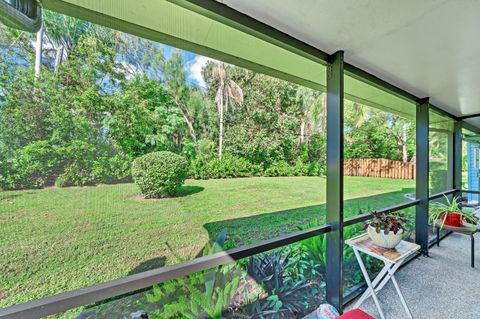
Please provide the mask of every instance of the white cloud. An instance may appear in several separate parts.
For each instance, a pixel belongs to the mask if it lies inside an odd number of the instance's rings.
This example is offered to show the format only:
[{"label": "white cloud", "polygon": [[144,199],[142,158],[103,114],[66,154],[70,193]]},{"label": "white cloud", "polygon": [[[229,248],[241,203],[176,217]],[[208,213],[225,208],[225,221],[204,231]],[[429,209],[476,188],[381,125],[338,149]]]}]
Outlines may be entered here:
[{"label": "white cloud", "polygon": [[215,60],[204,56],[198,55],[197,55],[193,61],[191,63],[189,67],[188,77],[197,83],[201,88],[205,88],[206,84],[204,79],[202,75],[202,70],[205,65],[210,61],[218,62]]}]

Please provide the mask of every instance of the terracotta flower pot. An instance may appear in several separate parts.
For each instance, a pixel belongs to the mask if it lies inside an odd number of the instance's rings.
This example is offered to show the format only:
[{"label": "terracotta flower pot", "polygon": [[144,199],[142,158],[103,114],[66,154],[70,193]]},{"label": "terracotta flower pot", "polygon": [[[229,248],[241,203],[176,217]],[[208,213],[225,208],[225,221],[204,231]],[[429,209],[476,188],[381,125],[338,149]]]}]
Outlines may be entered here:
[{"label": "terracotta flower pot", "polygon": [[397,246],[400,242],[402,239],[403,231],[401,228],[395,235],[393,231],[391,231],[387,234],[384,233],[384,230],[381,230],[380,233],[377,233],[375,228],[371,226],[369,226],[367,231],[369,236],[374,243],[378,246],[385,248],[393,248]]},{"label": "terracotta flower pot", "polygon": [[461,227],[462,221],[462,216],[460,213],[454,212],[444,212],[442,213],[441,213],[440,217],[442,221],[445,221],[444,224],[445,225],[457,227]]}]

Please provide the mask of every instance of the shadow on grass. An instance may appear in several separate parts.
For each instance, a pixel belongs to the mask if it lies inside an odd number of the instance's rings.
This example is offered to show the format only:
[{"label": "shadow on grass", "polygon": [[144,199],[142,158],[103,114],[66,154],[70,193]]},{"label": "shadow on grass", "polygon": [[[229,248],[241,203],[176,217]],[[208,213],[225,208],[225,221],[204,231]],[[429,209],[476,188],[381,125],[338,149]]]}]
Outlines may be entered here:
[{"label": "shadow on grass", "polygon": [[174,197],[182,197],[192,195],[203,191],[206,188],[199,186],[181,186]]},{"label": "shadow on grass", "polygon": [[152,202],[165,200],[166,199],[171,199],[189,196],[200,192],[204,190],[206,188],[199,186],[181,186],[178,190],[176,194],[173,196],[164,197],[160,198],[145,198],[145,196],[139,193],[135,195],[129,197],[129,199],[140,201]]},{"label": "shadow on grass", "polygon": [[[268,239],[285,234],[293,233],[318,219],[322,225],[325,221],[325,216],[326,204],[320,204],[261,214],[245,217],[214,222],[205,224],[204,227],[208,232],[210,241],[214,241],[216,237],[220,232],[225,231],[234,242],[237,247],[241,245],[248,244]],[[404,195],[413,191],[413,188],[404,188],[400,191],[392,192],[362,197],[350,199],[344,201],[344,219],[352,217],[364,212],[386,208],[395,205],[408,202]]]},{"label": "shadow on grass", "polygon": [[132,275],[146,271],[158,268],[164,267],[166,263],[166,257],[162,256],[163,257],[159,257],[147,260],[139,264],[128,273],[128,275]]}]

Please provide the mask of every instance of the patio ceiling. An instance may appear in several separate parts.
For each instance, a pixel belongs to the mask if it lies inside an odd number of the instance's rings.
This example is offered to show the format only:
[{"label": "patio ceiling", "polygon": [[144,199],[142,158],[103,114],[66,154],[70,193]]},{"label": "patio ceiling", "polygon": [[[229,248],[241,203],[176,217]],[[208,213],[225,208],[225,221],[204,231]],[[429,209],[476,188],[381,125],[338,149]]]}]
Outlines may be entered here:
[{"label": "patio ceiling", "polygon": [[[337,1],[329,0],[225,0],[218,1],[328,53],[344,49],[346,61],[395,85],[419,97],[428,96],[433,104],[457,116],[461,116],[480,113],[480,44],[477,40],[480,27],[480,2],[467,0],[453,1],[428,0],[422,1],[413,0],[399,1],[368,0],[364,1],[350,0]],[[466,121],[480,127],[480,118],[473,118]]]},{"label": "patio ceiling", "polygon": [[[480,27],[476,12],[480,12],[480,2],[463,0],[452,2],[428,0],[419,2],[414,0],[398,2],[387,2],[380,0],[371,0],[359,2],[355,0],[335,1],[319,0],[227,0],[219,1],[299,40],[293,45],[270,39],[264,40],[262,33],[251,28],[245,31],[239,23],[221,23],[221,14],[215,17],[189,8],[196,5],[183,0],[158,1],[154,0],[111,0],[107,1],[87,0],[42,0],[43,5],[47,8],[157,41],[261,72],[320,90],[325,90],[326,75],[325,56],[321,56],[321,50],[329,54],[344,49],[347,62],[376,76],[418,97],[429,97],[432,104],[456,116],[468,115],[479,112],[480,91],[476,88],[480,80],[480,64],[475,57],[480,54],[480,45],[476,40],[476,32]],[[415,117],[415,108],[413,102],[370,85],[347,73],[345,80],[345,97],[411,118]],[[480,128],[480,118],[472,118],[465,121]],[[297,50],[298,43],[306,45]],[[211,1],[196,1],[204,4]]]}]

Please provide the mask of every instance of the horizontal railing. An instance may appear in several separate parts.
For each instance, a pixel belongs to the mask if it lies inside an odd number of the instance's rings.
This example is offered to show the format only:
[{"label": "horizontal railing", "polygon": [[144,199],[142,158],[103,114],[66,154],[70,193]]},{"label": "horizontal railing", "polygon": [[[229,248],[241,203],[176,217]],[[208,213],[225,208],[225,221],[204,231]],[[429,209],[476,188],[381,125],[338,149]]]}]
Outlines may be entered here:
[{"label": "horizontal railing", "polygon": [[[412,201],[393,206],[383,209],[377,211],[377,212],[382,213],[389,213],[394,212],[411,207],[415,206],[421,202],[418,200],[414,200]],[[343,222],[344,227],[353,225],[358,223],[363,222],[371,218],[373,213],[369,212],[371,213],[367,213],[361,214],[347,219]]]},{"label": "horizontal railing", "polygon": [[459,191],[456,189],[451,189],[440,193],[438,193],[434,194],[429,196],[429,200],[433,200],[436,199],[453,194]]},{"label": "horizontal railing", "polygon": [[463,193],[476,194],[480,194],[480,191],[472,190],[463,190],[463,189],[459,192]]},{"label": "horizontal railing", "polygon": [[[206,256],[200,257],[190,261],[147,271],[104,283],[59,294],[6,308],[0,310],[0,319],[32,319],[59,313],[71,309],[122,295],[150,287],[157,284],[205,270],[278,248],[316,236],[325,234],[331,231],[332,227],[328,224],[286,235],[279,236],[271,239]],[[418,205],[421,200],[413,200],[408,202],[382,209],[377,212],[389,213],[398,211]],[[372,217],[372,213],[365,213],[344,220],[343,226],[346,227],[366,221]],[[434,199],[457,192],[458,190],[453,189],[429,196],[429,201]],[[360,288],[357,292],[352,292],[346,300],[352,300],[361,290]],[[467,192],[480,193],[476,191],[462,191]]]}]

